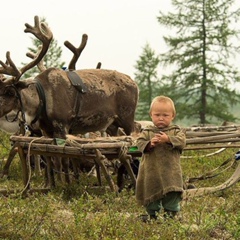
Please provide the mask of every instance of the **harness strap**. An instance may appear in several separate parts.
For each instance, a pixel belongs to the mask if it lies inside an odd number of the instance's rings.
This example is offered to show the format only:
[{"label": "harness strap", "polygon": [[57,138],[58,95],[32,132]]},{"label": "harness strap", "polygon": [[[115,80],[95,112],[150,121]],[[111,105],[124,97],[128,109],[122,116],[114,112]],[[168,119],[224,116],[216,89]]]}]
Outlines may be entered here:
[{"label": "harness strap", "polygon": [[31,125],[37,122],[37,121],[41,115],[41,113],[43,114],[43,118],[45,119],[49,119],[48,118],[46,110],[46,98],[44,90],[40,82],[36,79],[35,80],[35,84],[38,94],[40,102],[40,103],[37,110],[35,118],[33,119],[30,125]]},{"label": "harness strap", "polygon": [[70,71],[66,71],[68,77],[72,84],[76,89],[82,93],[86,93],[87,92],[87,88],[86,85],[85,85],[80,77],[75,71],[69,70]]},{"label": "harness strap", "polygon": [[[15,85],[12,84],[10,87],[11,87],[15,90],[16,96],[16,97],[19,101],[21,110],[19,111],[17,112],[16,116],[13,121],[15,121],[16,117],[17,119],[20,111],[21,111],[21,113],[22,121],[26,122],[25,116],[25,112],[23,106],[21,96],[17,89]],[[8,119],[7,117],[4,118]]]}]

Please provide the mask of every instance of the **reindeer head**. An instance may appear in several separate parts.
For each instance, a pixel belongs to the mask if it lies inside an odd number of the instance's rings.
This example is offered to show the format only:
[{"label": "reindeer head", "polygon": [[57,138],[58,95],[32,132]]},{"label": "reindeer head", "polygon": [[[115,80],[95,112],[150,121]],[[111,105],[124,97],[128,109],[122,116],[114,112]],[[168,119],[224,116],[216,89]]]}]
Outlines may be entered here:
[{"label": "reindeer head", "polygon": [[[39,21],[39,17],[35,15],[34,21],[36,25],[32,26],[27,23],[25,24],[26,28],[24,31],[26,33],[31,33],[38,39],[43,43],[40,50],[30,63],[20,69],[16,67],[10,56],[10,52],[6,52],[6,61],[5,63],[0,60],[0,65],[3,67],[0,67],[0,117],[4,115],[13,110],[19,100],[19,94],[16,88],[24,88],[24,83],[19,85],[19,81],[22,75],[28,70],[32,68],[36,65],[40,63],[40,62],[47,52],[53,37],[53,35],[51,31],[45,23]],[[7,78],[3,75],[8,75],[12,77]]]}]

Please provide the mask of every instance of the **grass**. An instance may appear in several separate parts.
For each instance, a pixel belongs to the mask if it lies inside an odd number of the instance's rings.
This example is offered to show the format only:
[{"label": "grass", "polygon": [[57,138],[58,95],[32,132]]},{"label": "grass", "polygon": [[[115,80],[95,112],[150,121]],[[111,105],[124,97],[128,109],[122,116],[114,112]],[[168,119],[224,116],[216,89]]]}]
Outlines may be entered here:
[{"label": "grass", "polygon": [[[46,194],[35,193],[28,196],[24,197],[17,193],[12,194],[9,196],[0,195],[0,239],[22,239],[26,240],[31,239],[43,240],[67,239],[80,240],[85,239],[98,240],[102,239],[107,240],[130,240],[149,239],[153,240],[161,239],[166,240],[171,239],[192,239],[196,240],[215,239],[240,239],[240,231],[239,227],[240,221],[240,206],[239,195],[240,187],[238,183],[231,187],[223,191],[200,197],[196,197],[182,202],[182,209],[177,219],[173,220],[162,220],[161,215],[159,221],[144,223],[139,220],[138,216],[145,213],[144,209],[136,204],[133,190],[128,191],[125,189],[119,194],[112,193],[108,188],[106,182],[103,183],[105,188],[96,187],[96,178],[82,174],[80,184],[74,183],[69,186],[59,185],[53,190]],[[237,149],[229,149],[219,154],[209,157],[201,157],[203,153],[199,151],[185,152],[184,155],[190,155],[194,157],[187,159],[182,159],[182,164],[183,174],[185,179],[198,176],[208,172],[215,168],[225,161],[228,157],[233,157]],[[0,189],[23,189],[21,169],[17,156],[11,165],[9,178],[0,179]],[[195,182],[196,187],[209,186],[216,186],[222,183],[229,178],[234,171],[235,165],[217,176],[213,178]],[[4,163],[4,158],[10,147],[6,140],[1,152],[0,162],[2,167]],[[38,186],[42,184],[42,177],[33,176],[30,183],[34,186]],[[113,176],[114,181],[117,179]]]}]

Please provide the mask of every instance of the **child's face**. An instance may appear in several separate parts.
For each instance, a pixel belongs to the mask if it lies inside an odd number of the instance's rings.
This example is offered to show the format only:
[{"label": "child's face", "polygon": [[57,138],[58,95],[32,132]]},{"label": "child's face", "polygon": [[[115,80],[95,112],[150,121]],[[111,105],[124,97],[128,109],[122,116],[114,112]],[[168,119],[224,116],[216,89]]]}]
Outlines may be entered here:
[{"label": "child's face", "polygon": [[167,102],[155,102],[152,107],[152,112],[151,110],[150,116],[154,125],[158,127],[159,128],[161,128],[169,126],[174,118],[175,117],[173,111],[171,104]]}]

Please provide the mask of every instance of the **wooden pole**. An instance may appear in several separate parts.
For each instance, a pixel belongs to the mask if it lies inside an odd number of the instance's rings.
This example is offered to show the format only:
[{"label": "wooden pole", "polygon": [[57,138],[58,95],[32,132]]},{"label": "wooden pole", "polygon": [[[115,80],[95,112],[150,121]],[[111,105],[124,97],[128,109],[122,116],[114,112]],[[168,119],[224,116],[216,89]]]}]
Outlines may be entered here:
[{"label": "wooden pole", "polygon": [[108,172],[103,162],[106,158],[104,155],[102,155],[99,149],[94,150],[96,151],[96,160],[98,164],[101,168],[106,179],[109,184],[110,188],[113,192],[117,192],[117,190],[111,176]]},{"label": "wooden pole", "polygon": [[136,183],[136,179],[130,164],[130,161],[132,161],[132,156],[127,154],[126,155],[126,150],[125,152],[122,148],[119,154],[119,159],[121,162],[125,167],[130,177],[134,187],[135,189]]}]

